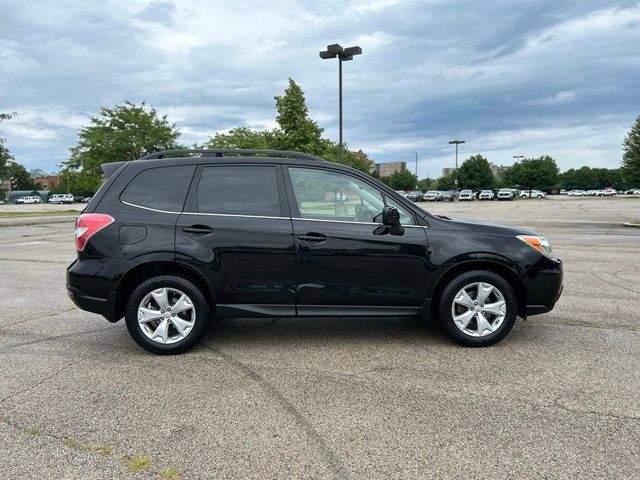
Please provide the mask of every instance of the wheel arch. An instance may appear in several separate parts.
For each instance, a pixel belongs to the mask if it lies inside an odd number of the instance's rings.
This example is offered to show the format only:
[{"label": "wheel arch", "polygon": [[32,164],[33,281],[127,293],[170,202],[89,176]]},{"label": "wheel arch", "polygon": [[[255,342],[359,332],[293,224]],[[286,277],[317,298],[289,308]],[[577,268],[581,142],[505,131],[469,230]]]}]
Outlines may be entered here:
[{"label": "wheel arch", "polygon": [[182,277],[192,282],[201,290],[207,301],[208,306],[211,312],[215,312],[215,295],[212,287],[203,274],[193,267],[180,262],[165,260],[152,260],[136,265],[125,273],[120,280],[116,290],[117,294],[116,299],[116,314],[118,319],[124,316],[127,301],[135,288],[144,281],[160,275],[174,275]]},{"label": "wheel arch", "polygon": [[524,284],[520,275],[514,269],[507,265],[498,261],[489,259],[478,259],[476,260],[470,260],[453,265],[442,274],[438,279],[434,287],[432,297],[432,314],[435,314],[438,310],[439,303],[442,293],[451,280],[457,276],[463,273],[475,270],[487,270],[499,275],[505,279],[513,287],[517,301],[517,313],[521,318],[526,318],[526,300]]}]

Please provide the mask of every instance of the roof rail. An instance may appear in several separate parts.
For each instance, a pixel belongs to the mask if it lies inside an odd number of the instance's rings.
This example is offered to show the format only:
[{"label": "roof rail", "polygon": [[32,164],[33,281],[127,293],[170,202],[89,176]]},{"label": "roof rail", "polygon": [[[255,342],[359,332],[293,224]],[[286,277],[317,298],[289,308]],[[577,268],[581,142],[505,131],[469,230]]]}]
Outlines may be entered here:
[{"label": "roof rail", "polygon": [[323,158],[309,154],[298,152],[279,150],[257,149],[177,149],[175,150],[165,150],[151,153],[139,158],[139,160],[146,159],[152,159],[171,158],[171,155],[199,154],[203,157],[220,157],[238,155],[251,155],[274,156],[280,156],[321,161],[326,161]]}]

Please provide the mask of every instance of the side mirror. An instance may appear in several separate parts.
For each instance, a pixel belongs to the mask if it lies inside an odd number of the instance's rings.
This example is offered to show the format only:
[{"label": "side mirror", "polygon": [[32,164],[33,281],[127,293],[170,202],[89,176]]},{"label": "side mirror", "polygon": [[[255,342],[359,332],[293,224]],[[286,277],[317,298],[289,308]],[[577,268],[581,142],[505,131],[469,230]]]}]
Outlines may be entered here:
[{"label": "side mirror", "polygon": [[405,228],[401,226],[400,221],[400,214],[397,208],[390,206],[384,206],[382,213],[382,222],[383,226],[377,227],[373,234],[380,235],[386,234],[395,235],[403,235],[405,232]]},{"label": "side mirror", "polygon": [[389,206],[385,206],[382,211],[382,224],[386,226],[395,226],[400,225],[400,215],[399,211],[395,207]]}]

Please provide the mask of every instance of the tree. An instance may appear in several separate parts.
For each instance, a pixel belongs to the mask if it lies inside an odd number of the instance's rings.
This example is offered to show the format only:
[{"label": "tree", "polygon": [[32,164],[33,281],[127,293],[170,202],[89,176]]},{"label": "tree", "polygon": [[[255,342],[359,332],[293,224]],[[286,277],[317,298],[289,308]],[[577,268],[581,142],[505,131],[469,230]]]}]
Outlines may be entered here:
[{"label": "tree", "polygon": [[327,144],[326,149],[319,155],[330,162],[339,163],[364,172],[369,173],[373,170],[374,164],[362,150],[355,152],[350,150],[344,146],[341,163],[339,160],[339,150],[338,143],[335,143],[328,140],[324,140]]},{"label": "tree", "polygon": [[275,132],[266,130],[253,130],[247,127],[240,127],[232,129],[227,133],[217,133],[202,145],[203,148],[218,148],[241,149],[272,149],[276,148],[275,141]]},{"label": "tree", "polygon": [[640,117],[639,115],[634,124],[628,133],[624,140],[623,145],[622,173],[626,183],[634,188],[640,185]]},{"label": "tree", "polygon": [[[14,159],[10,152],[6,146],[6,139],[0,137],[0,179],[4,179],[8,178],[8,169],[9,163]],[[11,119],[16,113],[0,113],[0,123],[5,120]]]},{"label": "tree", "polygon": [[408,170],[404,169],[395,172],[387,178],[385,183],[395,190],[415,190],[418,180],[416,176]]},{"label": "tree", "polygon": [[427,178],[421,179],[418,181],[417,186],[418,190],[425,192],[426,191],[432,189],[435,182],[436,181],[428,177]]},{"label": "tree", "polygon": [[29,173],[24,166],[14,161],[10,161],[7,168],[12,190],[36,190],[37,187]]},{"label": "tree", "polygon": [[481,155],[477,154],[466,159],[459,168],[459,183],[461,188],[465,188],[475,190],[485,189],[494,187],[496,180],[489,163],[488,160]]},{"label": "tree", "polygon": [[100,164],[108,162],[138,159],[143,153],[167,149],[180,148],[176,141],[181,134],[174,124],[170,124],[165,116],[160,117],[153,107],[147,107],[143,101],[139,106],[127,101],[122,105],[118,105],[112,108],[101,107],[99,115],[91,118],[90,125],[81,129],[78,144],[70,149],[71,153],[70,159],[65,164],[65,169],[87,172],[97,177],[101,176]]},{"label": "tree", "polygon": [[453,190],[455,186],[455,171],[450,174],[439,178],[436,182],[437,189],[443,191]]},{"label": "tree", "polygon": [[559,180],[562,187],[568,190],[578,189],[585,190],[594,189],[598,188],[598,178],[594,170],[587,166],[584,166],[578,169],[570,169],[559,175]]},{"label": "tree", "polygon": [[507,185],[514,187],[520,187],[528,190],[537,189],[547,191],[557,187],[559,170],[554,159],[546,155],[533,159],[524,159],[506,170],[504,174],[504,180]]},{"label": "tree", "polygon": [[277,116],[276,120],[280,128],[275,132],[276,144],[281,150],[296,150],[318,155],[323,154],[329,145],[322,137],[323,130],[309,117],[303,90],[289,77],[289,84],[282,96],[275,96]]},{"label": "tree", "polygon": [[85,196],[93,196],[102,183],[102,179],[88,171],[76,171],[67,169],[61,172],[60,175],[60,183],[52,189],[52,193],[73,193],[74,195]]}]

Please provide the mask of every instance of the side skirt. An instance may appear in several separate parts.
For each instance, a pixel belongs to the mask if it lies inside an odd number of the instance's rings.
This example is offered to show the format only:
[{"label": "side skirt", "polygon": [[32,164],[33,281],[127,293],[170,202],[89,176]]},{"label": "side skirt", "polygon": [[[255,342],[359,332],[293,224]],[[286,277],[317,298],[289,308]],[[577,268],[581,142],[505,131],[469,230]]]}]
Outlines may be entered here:
[{"label": "side skirt", "polygon": [[261,317],[293,317],[297,316],[312,317],[338,317],[342,316],[351,317],[407,316],[414,316],[425,313],[424,305],[420,307],[392,306],[355,306],[333,305],[297,305],[251,304],[217,304],[216,309],[217,317],[240,317],[244,318]]}]

